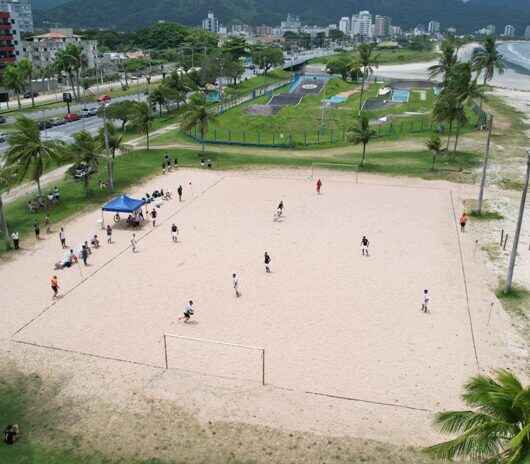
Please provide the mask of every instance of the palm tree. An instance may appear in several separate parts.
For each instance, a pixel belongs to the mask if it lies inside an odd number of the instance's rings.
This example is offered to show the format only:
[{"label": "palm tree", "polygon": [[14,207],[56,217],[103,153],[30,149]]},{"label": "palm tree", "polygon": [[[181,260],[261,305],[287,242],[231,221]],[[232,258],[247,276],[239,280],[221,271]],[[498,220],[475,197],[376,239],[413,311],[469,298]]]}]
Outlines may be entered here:
[{"label": "palm tree", "polygon": [[[480,74],[484,75],[483,85],[486,86],[487,82],[491,80],[494,76],[496,71],[501,75],[504,71],[505,67],[502,54],[497,51],[495,38],[491,36],[485,38],[482,48],[478,49],[473,56],[472,63],[474,69],[477,73],[477,79]],[[480,113],[482,109],[483,98],[480,99]]]},{"label": "palm tree", "polygon": [[[114,124],[106,123],[107,129],[108,144],[113,160],[115,157],[116,152],[122,148],[123,134],[124,133],[120,133]],[[101,147],[101,148],[105,149],[105,129],[103,126],[98,133],[98,141]]]},{"label": "palm tree", "polygon": [[182,119],[181,125],[185,131],[189,131],[198,126],[200,132],[203,152],[205,151],[205,138],[207,134],[209,124],[214,120],[215,116],[212,112],[210,112],[207,104],[206,97],[202,94],[196,93],[191,97],[190,102],[184,111],[181,117]]},{"label": "palm tree", "polygon": [[30,60],[26,58],[21,58],[17,64],[18,67],[24,79],[28,81],[30,91],[31,95],[32,107],[34,107],[35,103],[33,89],[33,73],[34,71],[33,66]]},{"label": "palm tree", "polygon": [[428,68],[430,79],[434,79],[436,77],[442,75],[443,77],[442,81],[445,85],[453,68],[457,62],[457,54],[452,41],[450,40],[444,40],[441,47],[442,54],[440,58],[439,63]]},{"label": "palm tree", "polygon": [[434,457],[451,461],[456,458],[465,458],[486,464],[528,464],[530,455],[530,388],[523,386],[514,374],[506,370],[497,370],[494,378],[482,375],[475,376],[464,386],[463,400],[470,409],[461,411],[450,411],[438,413],[435,418],[435,425],[442,433],[459,434],[456,438],[428,447],[425,451]]},{"label": "palm tree", "polygon": [[83,178],[84,187],[86,196],[88,196],[89,190],[89,182],[91,174],[97,171],[99,164],[99,157],[98,152],[100,147],[97,139],[86,131],[82,131],[74,134],[74,143],[69,146],[69,152],[76,165],[82,165],[85,170],[85,174]]},{"label": "palm tree", "polygon": [[3,230],[4,235],[4,239],[8,248],[10,247],[10,237],[9,230],[4,208],[2,197],[4,190],[8,189],[12,181],[12,173],[10,169],[5,168],[0,171],[0,229]]},{"label": "palm tree", "polygon": [[69,44],[63,49],[58,51],[56,55],[55,65],[59,72],[65,72],[67,75],[71,85],[74,98],[79,102],[80,96],[80,77],[82,69],[86,67],[86,59],[81,48],[74,44]]},{"label": "palm tree", "polygon": [[4,71],[2,81],[2,85],[8,89],[13,91],[17,98],[18,107],[19,111],[22,108],[21,103],[20,96],[23,91],[25,86],[24,83],[25,79],[23,74],[20,69],[16,64],[6,66]]},{"label": "palm tree", "polygon": [[40,136],[40,131],[36,121],[25,117],[20,117],[15,124],[15,130],[8,139],[9,148],[6,154],[5,163],[5,167],[12,168],[19,178],[22,179],[29,175],[32,181],[36,183],[39,196],[42,196],[40,179],[46,167],[52,162],[56,162],[60,160],[64,146],[59,142],[49,140],[43,141]]},{"label": "palm tree", "polygon": [[359,57],[358,58],[358,65],[361,69],[361,89],[359,105],[359,112],[363,111],[362,110],[363,102],[363,96],[365,88],[365,83],[371,74],[373,74],[374,68],[378,68],[378,55],[373,55],[374,47],[370,44],[362,43],[364,44],[359,45],[358,50]]},{"label": "palm tree", "polygon": [[132,125],[137,128],[143,133],[146,134],[146,140],[147,150],[151,149],[150,148],[150,132],[152,117],[149,104],[144,102],[136,102],[134,106],[134,111],[131,120]]},{"label": "palm tree", "polygon": [[166,94],[166,93],[162,87],[162,85],[160,85],[160,86],[153,90],[149,96],[149,102],[153,104],[155,104],[159,106],[159,114],[161,118],[162,116],[162,106],[166,104],[167,103]]},{"label": "palm tree", "polygon": [[356,125],[351,128],[348,132],[348,139],[354,143],[354,144],[358,144],[362,143],[363,147],[362,156],[360,166],[364,166],[366,159],[366,147],[370,140],[376,135],[376,131],[370,128],[369,123],[369,119],[363,114],[357,121]]},{"label": "palm tree", "polygon": [[454,112],[455,120],[457,123],[456,137],[453,151],[456,152],[457,147],[460,134],[461,127],[467,123],[467,117],[465,113],[465,105],[473,104],[476,99],[484,99],[484,94],[482,88],[472,77],[472,66],[468,63],[459,63],[454,66],[450,73],[449,78],[442,93],[448,93],[454,96],[453,100],[455,105]]},{"label": "palm tree", "polygon": [[427,140],[425,144],[429,151],[431,151],[433,155],[432,160],[432,166],[431,170],[434,171],[435,169],[435,164],[438,156],[441,151],[441,140],[437,133],[432,133],[430,138]]},{"label": "palm tree", "polygon": [[447,150],[449,150],[449,147],[454,123],[458,116],[459,108],[459,102],[456,96],[449,91],[445,91],[440,94],[435,103],[433,110],[433,118],[437,123],[448,122]]}]

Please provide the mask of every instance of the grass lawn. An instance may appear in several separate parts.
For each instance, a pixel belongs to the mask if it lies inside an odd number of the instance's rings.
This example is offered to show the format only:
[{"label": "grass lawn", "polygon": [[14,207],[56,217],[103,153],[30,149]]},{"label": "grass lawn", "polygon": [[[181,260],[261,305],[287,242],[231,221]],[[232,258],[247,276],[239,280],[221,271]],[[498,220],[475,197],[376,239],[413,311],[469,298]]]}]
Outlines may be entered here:
[{"label": "grass lawn", "polygon": [[[387,64],[402,64],[418,62],[425,62],[434,60],[440,55],[434,51],[417,51],[408,49],[386,49],[378,50],[376,49],[374,53],[378,56],[378,62],[380,65]],[[329,56],[316,58],[310,61],[310,64],[326,64],[331,60],[343,56],[345,56],[352,59],[357,56],[357,52],[342,52]]]},{"label": "grass lawn", "polygon": [[[45,385],[37,375],[23,375],[12,368],[4,370],[0,383],[0,422],[2,429],[8,424],[18,423],[21,430],[21,439],[11,446],[0,443],[0,462],[7,464],[116,464],[126,462],[120,459],[109,459],[96,452],[86,453],[80,453],[76,451],[78,447],[76,437],[67,437],[57,426],[61,413],[58,407],[53,408],[50,404],[56,391]],[[127,459],[127,464],[163,464],[158,459],[143,460]]]},{"label": "grass lawn", "polygon": [[[327,85],[320,95],[304,97],[301,103],[295,106],[285,106],[276,114],[269,116],[250,114],[247,111],[249,107],[267,102],[270,97],[262,97],[229,110],[216,118],[210,125],[207,140],[211,142],[254,145],[294,146],[299,148],[312,145],[327,146],[347,145],[346,135],[357,117],[359,104],[359,85],[334,78]],[[436,98],[432,89],[412,90],[409,102],[364,112],[370,119],[379,139],[391,140],[420,135],[426,136],[431,130],[431,114]],[[345,103],[323,110],[321,106],[322,100],[346,91],[355,91]],[[155,139],[156,144],[170,143],[183,137],[176,131],[164,135],[162,139]],[[476,115],[468,109],[469,124],[460,133],[473,131]],[[381,85],[372,84],[365,93],[366,98],[375,98]],[[387,122],[379,124],[375,120],[384,116],[389,117]],[[275,92],[276,95],[289,89],[285,87]]]},{"label": "grass lawn", "polygon": [[[204,157],[213,160],[214,169],[239,169],[251,167],[311,167],[312,163],[323,163],[338,164],[352,164],[351,170],[400,176],[411,176],[429,179],[442,179],[461,180],[462,175],[461,170],[469,170],[478,164],[480,160],[474,153],[458,153],[453,157],[441,157],[437,164],[437,171],[431,171],[432,154],[428,151],[371,153],[368,146],[367,164],[363,168],[359,168],[360,155],[333,157],[275,156],[274,154],[263,156],[209,153],[205,152]],[[97,179],[106,179],[106,166],[100,166],[100,171],[92,178],[90,194],[86,196],[81,182],[66,178],[57,184],[61,192],[61,202],[47,213],[52,223],[60,222],[84,211],[101,206],[104,201],[153,175],[159,174],[164,154],[169,153],[178,157],[180,166],[199,167],[200,151],[184,150],[149,150],[135,151],[115,159],[115,176],[116,192],[111,195],[96,188]],[[42,224],[46,212],[32,214],[27,212],[27,198],[21,198],[5,206],[5,212],[10,230],[15,230],[23,234],[31,233],[33,223],[36,219]],[[336,166],[337,169],[345,170],[345,166]],[[5,249],[5,242],[0,248]]]},{"label": "grass lawn", "polygon": [[251,93],[255,89],[283,80],[290,79],[291,73],[279,69],[271,71],[265,75],[259,75],[241,82],[234,86],[232,85],[225,87],[224,91],[227,97],[240,96]]}]

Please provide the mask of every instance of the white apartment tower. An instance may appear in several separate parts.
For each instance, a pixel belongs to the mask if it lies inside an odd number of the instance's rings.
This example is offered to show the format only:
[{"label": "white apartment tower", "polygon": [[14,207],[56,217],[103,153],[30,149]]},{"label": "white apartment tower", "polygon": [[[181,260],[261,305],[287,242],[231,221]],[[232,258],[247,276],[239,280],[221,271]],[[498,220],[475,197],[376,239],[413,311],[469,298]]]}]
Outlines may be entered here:
[{"label": "white apartment tower", "polygon": [[219,31],[219,22],[217,18],[215,17],[213,12],[209,12],[207,16],[202,22],[202,29],[203,29],[209,32],[218,33]]},{"label": "white apartment tower", "polygon": [[504,31],[504,36],[507,37],[514,37],[515,35],[515,27],[512,25],[506,25]]},{"label": "white apartment tower", "polygon": [[339,22],[339,30],[345,34],[345,35],[349,35],[351,31],[350,17],[342,17]]},{"label": "white apartment tower", "polygon": [[351,34],[354,36],[360,36],[363,38],[367,38],[371,37],[372,16],[369,11],[360,11],[359,14],[352,16],[351,25]]},{"label": "white apartment tower", "polygon": [[431,34],[436,34],[440,32],[440,24],[438,21],[432,20],[428,23],[428,33]]}]

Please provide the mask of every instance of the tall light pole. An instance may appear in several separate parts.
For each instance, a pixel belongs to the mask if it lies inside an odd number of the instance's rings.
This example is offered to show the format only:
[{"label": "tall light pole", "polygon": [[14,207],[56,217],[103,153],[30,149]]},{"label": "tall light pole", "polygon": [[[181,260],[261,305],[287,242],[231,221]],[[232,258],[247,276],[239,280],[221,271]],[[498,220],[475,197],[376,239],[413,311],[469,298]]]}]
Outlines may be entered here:
[{"label": "tall light pole", "polygon": [[509,263],[508,270],[505,293],[509,293],[512,289],[513,276],[516,258],[519,239],[523,218],[524,212],[527,193],[529,184],[530,174],[530,148],[527,152],[527,168],[524,186],[519,210],[519,214],[515,232],[514,237],[513,245]]},{"label": "tall light pole", "polygon": [[487,171],[490,149],[493,124],[493,115],[490,114],[489,118],[488,133],[486,146],[486,150],[484,159],[482,175],[481,181],[478,201],[477,210],[478,215],[481,215],[482,211],[483,202]]},{"label": "tall light pole", "polygon": [[107,120],[106,115],[107,103],[105,103],[103,109],[104,135],[105,147],[107,158],[108,183],[107,187],[109,192],[112,192],[114,188],[113,171],[113,162],[112,158],[110,154],[109,143],[109,136],[108,131]]}]

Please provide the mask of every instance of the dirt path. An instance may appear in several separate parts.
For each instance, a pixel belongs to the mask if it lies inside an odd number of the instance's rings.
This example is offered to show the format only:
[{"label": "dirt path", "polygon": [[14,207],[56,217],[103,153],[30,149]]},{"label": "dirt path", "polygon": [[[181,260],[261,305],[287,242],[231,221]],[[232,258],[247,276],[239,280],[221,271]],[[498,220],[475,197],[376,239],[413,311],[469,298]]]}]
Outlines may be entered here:
[{"label": "dirt path", "polygon": [[[264,156],[323,157],[323,158],[340,157],[355,153],[361,153],[361,146],[346,146],[330,148],[300,150],[276,148],[262,148],[238,146],[216,145],[207,145],[207,151],[217,153],[223,153],[247,155]],[[369,150],[373,152],[412,151],[417,151],[425,148],[424,143],[420,140],[401,140],[399,141],[383,142],[373,143],[369,145]],[[156,145],[156,149],[183,149],[196,150],[200,149],[200,145],[189,143],[174,143],[170,144]],[[136,145],[135,148],[140,149],[146,148],[145,145]]]}]

